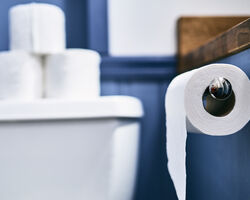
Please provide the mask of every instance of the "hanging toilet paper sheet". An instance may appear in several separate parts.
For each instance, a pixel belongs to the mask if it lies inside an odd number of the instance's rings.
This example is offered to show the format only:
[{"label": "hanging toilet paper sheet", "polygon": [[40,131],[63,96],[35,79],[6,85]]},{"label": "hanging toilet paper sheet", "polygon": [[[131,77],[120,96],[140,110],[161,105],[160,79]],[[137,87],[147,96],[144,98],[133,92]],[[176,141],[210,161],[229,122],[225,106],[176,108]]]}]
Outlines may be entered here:
[{"label": "hanging toilet paper sheet", "polygon": [[9,13],[10,33],[10,49],[13,50],[20,49],[29,51],[33,53],[44,54],[59,52],[63,51],[65,48],[65,17],[63,11],[58,7],[50,4],[34,3],[30,4],[23,4],[15,6],[11,8]]},{"label": "hanging toilet paper sheet", "polygon": [[0,55],[0,100],[31,100],[43,97],[42,96],[42,70],[41,61],[39,57],[23,51],[10,51],[8,52],[1,52]]},{"label": "hanging toilet paper sheet", "polygon": [[[227,64],[213,64],[184,73],[176,77],[170,84],[167,90],[165,101],[167,134],[167,146],[168,166],[169,172],[174,184],[179,200],[185,200],[186,196],[186,140],[188,131],[196,133],[212,135],[212,136],[227,135],[237,132],[247,124],[250,118],[250,108],[249,104],[250,100],[250,83],[246,74],[235,66]],[[219,90],[215,87],[218,82],[221,87]]]},{"label": "hanging toilet paper sheet", "polygon": [[45,85],[45,89],[46,97],[50,98],[73,99],[84,99],[95,98],[100,96],[100,63],[101,59],[99,54],[96,52],[91,50],[77,49],[68,49],[62,53],[47,55],[45,62],[45,78],[46,76]]}]

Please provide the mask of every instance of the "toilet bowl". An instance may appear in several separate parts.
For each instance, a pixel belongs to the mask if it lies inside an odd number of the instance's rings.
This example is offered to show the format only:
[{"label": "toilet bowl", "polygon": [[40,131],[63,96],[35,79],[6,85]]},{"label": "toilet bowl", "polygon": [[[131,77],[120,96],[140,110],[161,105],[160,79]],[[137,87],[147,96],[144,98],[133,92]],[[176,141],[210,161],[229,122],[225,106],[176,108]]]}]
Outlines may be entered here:
[{"label": "toilet bowl", "polygon": [[120,96],[111,96],[109,97],[101,97],[93,100],[75,101],[53,100],[40,100],[32,102],[0,102],[0,200],[7,200],[125,200],[129,200],[132,198],[136,174],[139,131],[140,127],[138,119],[143,116],[143,111],[141,103],[138,99],[132,97]]}]

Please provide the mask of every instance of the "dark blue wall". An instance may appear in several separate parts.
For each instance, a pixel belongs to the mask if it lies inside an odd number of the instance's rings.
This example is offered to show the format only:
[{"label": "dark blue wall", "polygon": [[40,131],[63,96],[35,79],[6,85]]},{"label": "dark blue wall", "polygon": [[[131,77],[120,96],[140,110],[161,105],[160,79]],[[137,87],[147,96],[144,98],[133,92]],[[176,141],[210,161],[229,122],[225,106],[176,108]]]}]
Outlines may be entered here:
[{"label": "dark blue wall", "polygon": [[165,121],[164,100],[165,92],[170,81],[176,73],[175,70],[176,63],[174,58],[104,58],[102,66],[102,95],[110,95],[117,94],[134,96],[140,99],[144,104],[145,116],[142,120],[142,130],[140,144],[139,166],[138,171],[136,192],[134,198],[136,200],[172,200],[176,199],[175,193],[167,168],[166,146],[165,133]]},{"label": "dark blue wall", "polygon": [[[142,100],[145,110],[145,116],[142,122],[142,129],[140,155],[137,188],[135,195],[135,200],[172,200],[177,199],[171,180],[167,171],[167,164],[165,140],[165,121],[164,98],[167,87],[173,76],[176,75],[175,68],[174,58],[170,59],[148,58],[110,58],[103,60],[102,72],[103,78],[102,91],[104,95],[120,94],[136,96]],[[245,128],[236,134],[224,137],[215,137],[193,133],[188,134],[187,147],[187,200],[241,200],[250,199],[250,132],[250,122]],[[217,62],[224,63],[233,64],[239,67],[250,76],[250,49],[242,52],[219,61]]]},{"label": "dark blue wall", "polygon": [[[205,135],[190,134],[188,137],[187,150],[187,178],[188,182],[187,187],[187,195],[189,200],[232,200],[246,200],[250,199],[250,155],[250,122],[246,127],[237,133],[229,136],[214,137]],[[233,64],[239,67],[250,76],[250,49],[218,61],[220,63],[224,63]]]},{"label": "dark blue wall", "polygon": [[[102,95],[108,95],[119,94],[135,96],[141,99],[144,105],[145,112],[145,116],[142,120],[142,131],[140,143],[140,153],[135,200],[173,200],[177,199],[172,183],[167,170],[167,162],[165,140],[165,121],[164,98],[165,92],[170,81],[176,74],[176,59],[173,57],[163,57],[121,58],[114,58],[108,57],[107,22],[106,16],[107,12],[106,0],[43,0],[34,2],[47,2],[55,4],[61,7],[66,13],[67,35],[67,46],[72,47],[96,49],[104,55],[101,68],[102,74]],[[214,137],[203,135],[189,134],[187,145],[187,200],[241,200],[250,199],[250,157],[250,124],[237,134],[224,137]],[[0,3],[0,50],[4,50],[8,49],[8,23],[7,16],[8,8],[14,4],[32,2],[28,0],[2,0]],[[241,68],[250,76],[250,50],[246,50],[238,54],[219,61],[222,62],[235,64]]]}]

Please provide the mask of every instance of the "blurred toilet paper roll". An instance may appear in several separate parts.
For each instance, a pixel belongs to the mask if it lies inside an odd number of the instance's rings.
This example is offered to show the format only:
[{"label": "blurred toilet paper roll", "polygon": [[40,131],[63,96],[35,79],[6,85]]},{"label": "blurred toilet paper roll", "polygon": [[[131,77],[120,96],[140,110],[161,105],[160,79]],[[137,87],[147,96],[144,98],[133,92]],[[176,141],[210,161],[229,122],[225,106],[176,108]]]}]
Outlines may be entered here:
[{"label": "blurred toilet paper roll", "polygon": [[63,11],[59,7],[49,4],[35,3],[29,4],[23,4],[15,6],[11,8],[9,13],[10,35],[10,49],[13,50],[19,49],[41,54],[60,52],[65,49],[65,17]]},{"label": "blurred toilet paper roll", "polygon": [[[201,68],[184,73],[176,77],[170,84],[167,90],[165,102],[166,114],[167,138],[167,146],[168,168],[176,190],[178,198],[182,200],[186,199],[186,145],[187,131],[215,136],[232,134],[238,131],[246,125],[250,118],[250,108],[249,104],[250,100],[250,83],[246,74],[237,67],[229,64],[212,64]],[[215,87],[214,80],[224,80],[221,88],[213,88],[213,90],[209,90],[209,86]],[[220,89],[225,89],[226,92],[226,96],[221,95],[224,91]],[[229,91],[227,86],[230,86]]]},{"label": "blurred toilet paper roll", "polygon": [[41,98],[42,94],[42,68],[40,58],[23,51],[11,51],[7,52],[1,52],[0,55],[0,100],[31,100]]},{"label": "blurred toilet paper roll", "polygon": [[97,52],[91,50],[77,49],[69,49],[61,53],[46,56],[45,66],[46,64],[45,72],[46,82],[45,80],[46,88],[46,97],[52,98],[75,99],[85,99],[98,97],[100,94],[100,56]]}]

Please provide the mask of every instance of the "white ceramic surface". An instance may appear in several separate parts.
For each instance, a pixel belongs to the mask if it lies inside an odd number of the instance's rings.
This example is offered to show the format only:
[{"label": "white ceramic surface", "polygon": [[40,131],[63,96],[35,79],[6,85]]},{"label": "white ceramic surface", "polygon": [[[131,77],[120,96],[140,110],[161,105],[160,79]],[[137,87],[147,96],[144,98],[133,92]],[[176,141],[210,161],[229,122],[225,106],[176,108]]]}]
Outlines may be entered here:
[{"label": "white ceramic surface", "polygon": [[[0,199],[5,200],[26,200],[30,199],[41,200],[53,200],[57,199],[64,200],[118,200],[130,200],[132,196],[136,176],[137,156],[139,132],[139,123],[136,119],[142,116],[143,113],[140,101],[134,98],[128,97],[103,97],[96,100],[76,103],[59,101],[55,102],[46,100],[39,101],[29,105],[25,103],[5,102],[0,102],[0,113],[6,113],[0,117]],[[6,105],[11,114],[7,114]],[[93,110],[93,115],[88,111]]]}]

